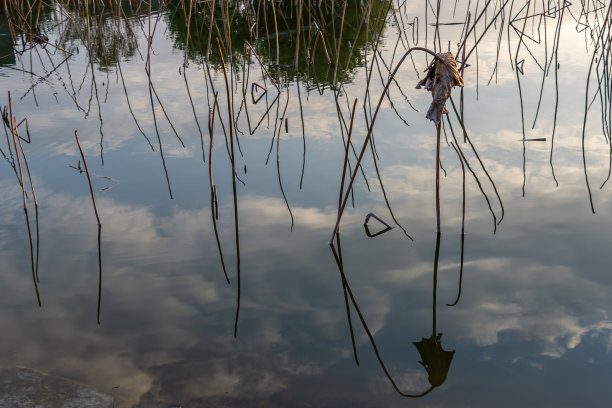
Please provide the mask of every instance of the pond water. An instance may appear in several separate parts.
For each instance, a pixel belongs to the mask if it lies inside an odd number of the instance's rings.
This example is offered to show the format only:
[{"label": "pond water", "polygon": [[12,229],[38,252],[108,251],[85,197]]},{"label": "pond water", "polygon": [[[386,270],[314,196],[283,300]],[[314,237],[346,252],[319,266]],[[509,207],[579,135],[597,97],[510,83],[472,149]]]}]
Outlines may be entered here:
[{"label": "pond water", "polygon": [[[55,2],[48,8],[5,1],[1,17],[0,105],[7,107],[0,168],[0,365],[30,367],[83,382],[114,395],[120,407],[378,407],[601,406],[612,399],[612,251],[612,191],[606,183],[610,167],[610,4],[601,3],[498,1],[424,3],[312,2],[300,9],[297,3],[243,3],[163,2]],[[425,118],[432,94],[416,87],[433,57],[414,50],[390,80],[390,72],[413,45],[456,55],[465,86],[453,88],[441,129],[440,190],[441,234],[436,234],[436,125]],[[338,215],[339,197],[347,196],[338,238],[329,246]],[[365,141],[365,151],[350,194],[347,189]],[[465,235],[462,231],[463,159],[465,163]],[[352,127],[346,175],[342,184],[348,129]],[[31,34],[48,35],[49,43],[36,44]],[[371,141],[366,138],[380,98]],[[10,111],[21,140],[11,133]],[[76,130],[83,150],[87,173],[75,137]],[[96,221],[88,174],[101,226]],[[456,52],[466,33],[465,52]]]}]

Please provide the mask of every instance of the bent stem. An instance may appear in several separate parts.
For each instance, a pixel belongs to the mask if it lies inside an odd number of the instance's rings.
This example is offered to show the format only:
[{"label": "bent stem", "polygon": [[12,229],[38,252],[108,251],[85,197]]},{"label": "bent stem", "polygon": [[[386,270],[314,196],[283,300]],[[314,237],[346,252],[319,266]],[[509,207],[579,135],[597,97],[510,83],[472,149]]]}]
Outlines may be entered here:
[{"label": "bent stem", "polygon": [[355,166],[355,170],[352,175],[339,211],[332,235],[329,241],[330,246],[333,242],[334,238],[338,232],[340,221],[349,198],[351,190],[366,149],[371,138],[378,113],[381,105],[393,80],[399,69],[407,57],[414,51],[422,51],[431,55],[435,58],[439,58],[436,53],[426,48],[420,47],[412,47],[404,54],[391,74],[382,92],[373,115],[367,134]]},{"label": "bent stem", "polygon": [[93,188],[91,180],[90,175],[86,161],[78,136],[76,129],[75,131],[75,137],[85,169],[88,180],[92,201],[98,225],[102,225],[101,224],[96,204],[95,199]]}]

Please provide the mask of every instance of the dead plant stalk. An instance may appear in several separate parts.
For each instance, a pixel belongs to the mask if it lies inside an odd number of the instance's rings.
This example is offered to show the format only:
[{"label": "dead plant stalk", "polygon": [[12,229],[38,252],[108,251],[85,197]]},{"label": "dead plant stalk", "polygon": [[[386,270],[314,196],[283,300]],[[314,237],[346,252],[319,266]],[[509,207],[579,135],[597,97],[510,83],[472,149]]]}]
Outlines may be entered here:
[{"label": "dead plant stalk", "polygon": [[101,222],[99,216],[96,204],[95,197],[91,180],[90,173],[88,169],[87,163],[78,136],[76,129],[75,132],[75,137],[85,169],[88,180],[89,187],[92,201],[97,221],[98,225],[101,226]]}]

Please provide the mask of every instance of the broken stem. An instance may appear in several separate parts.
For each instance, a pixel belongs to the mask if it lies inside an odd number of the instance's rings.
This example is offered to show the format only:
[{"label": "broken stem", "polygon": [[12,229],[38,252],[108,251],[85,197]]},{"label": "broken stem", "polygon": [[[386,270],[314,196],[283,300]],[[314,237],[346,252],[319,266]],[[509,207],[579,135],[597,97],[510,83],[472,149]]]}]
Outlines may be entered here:
[{"label": "broken stem", "polygon": [[88,168],[84,154],[78,137],[77,131],[75,129],[75,137],[83,162],[88,180],[91,196],[94,209],[98,225],[102,225],[101,224],[96,204],[95,199],[93,188]]}]

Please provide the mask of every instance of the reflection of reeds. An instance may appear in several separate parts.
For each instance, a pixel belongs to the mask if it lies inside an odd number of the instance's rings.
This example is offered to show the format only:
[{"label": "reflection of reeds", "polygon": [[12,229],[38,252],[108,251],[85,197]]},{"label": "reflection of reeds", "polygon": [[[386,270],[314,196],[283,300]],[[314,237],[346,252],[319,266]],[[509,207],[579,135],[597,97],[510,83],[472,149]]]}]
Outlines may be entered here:
[{"label": "reflection of reeds", "polygon": [[[527,21],[526,17],[523,21],[523,27],[520,33],[519,39],[517,47],[514,58],[514,64],[516,77],[520,103],[521,123],[522,137],[523,159],[523,176],[522,193],[523,197],[525,196],[526,180],[526,145],[525,141],[526,137],[525,130],[524,103],[520,78],[520,74],[522,71],[519,67],[519,63],[518,58],[519,52],[523,43],[523,38]],[[526,5],[526,9],[529,10],[530,0]],[[510,15],[512,11],[512,6],[511,4]]]},{"label": "reflection of reeds", "polygon": [[230,158],[232,166],[232,179],[235,180],[236,178],[235,165],[234,138],[234,128],[232,107],[231,100],[231,95],[230,88],[228,80],[226,68],[221,47],[217,37],[217,43],[222,65],[225,83],[226,91],[227,104],[229,125],[230,145],[231,150],[230,154]]},{"label": "reflection of reeds", "polygon": [[273,0],[269,2],[272,6],[273,17],[275,33],[276,51],[276,65],[279,65],[280,61],[279,60],[280,53],[279,42],[278,28],[276,15],[275,2],[274,0]]},{"label": "reflection of reeds", "polygon": [[446,305],[450,307],[457,305],[460,299],[462,290],[462,284],[464,264],[464,256],[465,240],[465,236],[463,233],[461,236],[460,263],[459,274],[458,289],[457,296],[454,302]]},{"label": "reflection of reeds", "polygon": [[559,85],[558,76],[559,64],[558,57],[560,37],[563,18],[566,5],[566,0],[564,0],[556,28],[553,48],[554,46],[554,61],[555,83],[555,104],[553,126],[551,137],[551,144],[549,160],[552,176],[557,186],[559,185],[554,171],[553,158],[556,124],[557,126],[557,117],[559,105]]},{"label": "reflection of reeds", "polygon": [[140,126],[139,122],[138,122],[132,109],[124,79],[123,73],[120,61],[117,61],[117,65],[121,80],[123,86],[124,94],[126,98],[127,105],[131,115],[139,131],[147,141],[152,151],[154,151],[154,148],[149,139]]},{"label": "reflection of reeds", "polygon": [[[393,227],[386,222],[384,220],[377,216],[373,213],[368,213],[364,221],[364,227],[366,231],[367,236],[372,238],[382,234],[392,229]],[[381,230],[374,234],[373,235],[369,229],[369,221],[372,217],[373,218],[375,219],[385,226],[385,228]]]},{"label": "reflection of reeds", "polygon": [[96,204],[95,197],[92,184],[90,175],[85,157],[78,136],[76,129],[75,131],[75,137],[80,153],[83,163],[87,175],[90,191],[91,197],[94,210],[98,225],[102,225],[101,224]]},{"label": "reflection of reeds", "polygon": [[[34,201],[35,213],[36,239],[36,245],[35,266],[35,271],[36,281],[40,282],[38,273],[39,259],[39,218],[38,203],[33,183],[31,172],[23,146],[21,142],[22,138],[18,135],[17,130],[19,125],[15,128],[15,132],[17,135],[17,140],[19,144],[19,148],[25,164],[28,176],[28,179],[31,187],[32,195]],[[10,102],[10,95],[9,97],[9,104]],[[22,188],[23,186],[23,180],[22,182]]]},{"label": "reflection of reeds", "polygon": [[496,185],[486,168],[468,134],[464,124],[456,107],[452,98],[449,98],[456,117],[460,124],[463,131],[464,138],[468,143],[482,170],[484,172],[492,187],[500,207],[500,213],[501,211],[499,221],[492,207],[490,199],[483,189],[482,184],[475,172],[470,165],[462,151],[456,138],[449,118],[447,118],[456,146],[462,157],[464,162],[474,177],[486,201],[492,216],[494,225],[494,234],[496,231],[497,227],[502,221],[505,215],[505,209]]},{"label": "reflection of reeds", "polygon": [[[189,86],[187,76],[187,66],[186,63],[183,67],[183,75],[189,101],[192,109],[194,120],[198,129],[198,130],[203,147],[203,135],[202,131],[197,115]],[[205,153],[204,155],[204,151],[202,157],[204,161]]]},{"label": "reflection of reeds", "polygon": [[411,235],[409,235],[407,231],[402,224],[400,224],[395,215],[393,211],[386,192],[379,169],[377,160],[376,155],[374,151],[374,145],[371,139],[370,144],[374,166],[377,176],[383,197],[384,200],[390,215],[394,222],[402,231],[404,235],[412,241],[414,240]]},{"label": "reflection of reeds", "polygon": [[338,233],[341,219],[346,203],[348,196],[351,191],[354,177],[357,173],[363,153],[359,156],[355,169],[345,193],[344,185],[345,185],[347,165],[348,165],[349,148],[351,145],[351,140],[357,100],[356,98],[352,106],[350,125],[347,135],[347,140],[345,152],[341,182],[339,193],[339,197],[337,217],[336,223],[330,239],[329,244],[332,245],[334,238]]},{"label": "reflection of reeds", "polygon": [[217,43],[220,55],[224,77],[226,92],[228,115],[231,154],[230,154],[232,173],[232,185],[233,193],[234,215],[236,254],[237,286],[237,294],[236,311],[234,325],[234,337],[237,337],[240,307],[241,293],[241,279],[240,256],[239,236],[238,215],[237,193],[236,186],[235,156],[234,143],[234,127],[232,107],[230,87],[228,80],[226,68],[222,50],[218,38],[217,39]]},{"label": "reflection of reeds", "polygon": [[217,103],[217,98],[218,94],[215,93],[213,106],[209,111],[209,133],[210,137],[209,156],[208,168],[209,170],[209,179],[211,192],[211,214],[215,236],[220,259],[224,275],[228,285],[230,282],[226,269],[217,226],[218,212],[218,199],[216,186],[213,180],[212,169],[212,155],[214,135],[214,130],[215,110]]},{"label": "reflection of reeds", "polygon": [[[103,132],[103,121],[102,117],[100,100],[98,92],[98,88],[96,79],[95,75],[94,60],[91,40],[90,37],[91,29],[90,24],[89,1],[85,1],[86,17],[86,43],[88,55],[89,63],[91,67],[92,83],[95,92],[95,96],[97,104],[98,110],[98,115],[100,123],[100,128],[99,126],[100,134],[100,156],[102,165],[104,165],[103,146],[104,133]],[[95,2],[94,5],[94,13],[95,11]]]},{"label": "reflection of reeds", "polygon": [[316,55],[316,51],[319,39],[321,40],[322,44],[328,64],[331,64],[331,62],[325,41],[322,31],[318,30],[318,34],[315,39],[315,42],[313,48],[311,60],[311,64],[314,63],[315,55]]},{"label": "reflection of reeds", "polygon": [[87,164],[86,159],[79,140],[77,131],[75,129],[75,137],[76,141],[83,163],[87,177],[93,206],[98,226],[97,238],[98,260],[98,290],[97,313],[97,322],[99,326],[100,324],[101,297],[102,293],[102,268],[101,245],[101,227],[102,227],[98,212],[93,188],[90,175]]},{"label": "reflection of reeds", "polygon": [[465,213],[466,201],[465,178],[465,170],[464,161],[461,154],[453,142],[450,142],[451,145],[455,151],[460,161],[462,169],[462,217],[461,240],[461,245],[460,266],[459,277],[458,292],[456,300],[451,304],[447,304],[447,306],[455,306],[459,302],[461,294],[463,273],[464,259],[465,230]]},{"label": "reflection of reeds", "polygon": [[422,51],[430,54],[437,58],[438,58],[436,54],[429,50],[421,47],[413,47],[406,52],[401,58],[386,84],[382,92],[373,114],[371,121],[368,127],[368,131],[364,141],[353,172],[347,187],[341,204],[339,207],[337,218],[329,243],[331,245],[338,231],[341,218],[347,203],[356,176],[367,147],[372,136],[374,127],[382,102],[385,98],[392,80],[395,76],[405,59],[414,51]]},{"label": "reflection of reeds", "polygon": [[296,85],[298,93],[298,97],[300,112],[300,119],[302,132],[303,150],[302,165],[300,181],[299,187],[302,189],[303,182],[305,169],[306,159],[306,138],[304,118],[302,103],[299,80]]},{"label": "reflection of reeds", "polygon": [[[357,302],[349,284],[345,273],[340,242],[340,234],[338,234],[332,239],[336,242],[330,242],[330,247],[340,274],[342,283],[346,309],[355,361],[359,365],[352,321],[351,318],[350,304],[352,304],[358,316],[363,328],[367,335],[378,362],[385,375],[396,392],[403,397],[414,398],[419,398],[425,396],[433,390],[434,386],[419,394],[411,394],[401,391],[395,380],[389,371],[385,364],[380,351],[377,345],[373,335]],[[440,234],[438,234],[438,244],[437,248],[439,251],[439,240]],[[437,265],[434,266],[437,270]]]},{"label": "reflection of reeds", "polygon": [[149,4],[148,27],[147,50],[146,68],[145,69],[147,75],[148,81],[149,98],[150,102],[153,121],[158,143],[159,150],[163,168],[167,184],[170,197],[172,200],[173,196],[169,176],[164,156],[160,133],[159,132],[157,120],[155,112],[155,106],[153,98],[153,87],[151,75],[151,50],[153,35],[157,26],[157,23],[161,14],[159,14],[152,32],[151,29],[151,4]]},{"label": "reflection of reeds", "polygon": [[[8,122],[4,117],[4,126],[8,123],[11,131],[14,149],[19,171],[19,180],[22,192],[23,206],[28,234],[32,274],[38,305],[41,306],[40,296],[38,286],[38,268],[39,240],[38,217],[38,205],[27,158],[25,152],[21,143],[21,139],[18,133],[16,121],[13,111],[11,95],[9,90],[8,94],[9,108],[8,114],[10,115]],[[35,258],[27,201],[27,195],[24,180],[21,159],[22,156],[27,171],[33,197],[35,203],[36,231],[36,256]]]},{"label": "reflection of reeds", "polygon": [[348,0],[344,0],[343,9],[341,18],[340,27],[339,38],[337,42],[336,58],[335,60],[333,77],[332,84],[333,87],[336,87],[336,79],[338,67],[340,60],[340,51],[342,43],[342,37],[344,25],[346,10]]},{"label": "reflection of reeds", "polygon": [[293,229],[294,223],[294,217],[283,187],[280,170],[280,137],[282,129],[281,125],[284,120],[287,130],[287,120],[286,113],[289,102],[289,87],[287,87],[287,96],[286,101],[282,115],[280,118],[277,115],[278,131],[276,137],[276,160],[277,174],[280,190],[290,215],[291,221],[291,230]]},{"label": "reflection of reeds", "polygon": [[[369,47],[365,48],[366,94],[363,103],[365,119],[368,127],[368,134],[364,148],[369,145],[384,198],[393,219],[397,222],[389,204],[378,166],[378,152],[376,148],[373,131],[376,114],[372,112],[371,94],[371,79],[376,67],[384,88],[382,95],[389,102],[394,113],[407,124],[406,120],[400,115],[402,109],[390,96],[389,84],[393,83],[409,103],[391,69],[395,66],[396,51],[401,43],[408,47],[407,31],[398,28],[404,26],[402,14],[397,5],[392,2],[386,4],[382,3],[378,9],[374,8],[373,0],[361,3],[363,13],[356,19],[349,21],[348,17],[350,8],[347,1],[341,2],[320,4],[324,11],[316,10],[311,2],[297,1],[297,21],[295,26],[291,21],[292,30],[297,26],[297,36],[293,36],[282,8],[286,6],[277,2],[258,1],[256,7],[253,2],[241,3],[221,2],[217,5],[215,0],[205,2],[162,2],[156,17],[152,10],[152,3],[136,1],[137,8],[148,8],[148,26],[146,72],[148,77],[151,114],[155,127],[168,188],[171,198],[172,193],[156,116],[159,112],[157,105],[161,108],[169,124],[180,143],[184,145],[168,114],[160,97],[162,93],[157,94],[151,75],[151,63],[152,44],[158,22],[162,20],[164,7],[182,7],[182,12],[186,27],[185,62],[187,62],[189,52],[194,52],[198,45],[203,56],[207,79],[206,85],[211,85],[215,99],[212,109],[217,111],[216,116],[223,128],[227,143],[226,148],[232,164],[232,178],[234,182],[238,176],[235,169],[234,144],[234,135],[239,149],[238,122],[241,110],[235,117],[232,98],[234,93],[233,80],[238,77],[239,65],[232,63],[232,54],[237,60],[243,55],[243,68],[254,56],[259,65],[265,87],[252,83],[252,90],[257,86],[267,90],[272,88],[267,86],[268,79],[277,90],[276,96],[262,92],[261,97],[266,97],[267,109],[257,124],[253,128],[248,113],[245,97],[243,101],[250,133],[254,134],[266,119],[270,122],[274,117],[269,112],[275,107],[277,112],[272,141],[277,143],[277,172],[282,193],[287,203],[280,177],[279,163],[280,159],[279,146],[282,121],[287,127],[287,118],[284,111],[279,117],[281,84],[280,70],[268,70],[267,64],[275,61],[277,65],[287,61],[281,61],[283,54],[280,38],[284,34],[289,36],[295,44],[295,49],[289,50],[296,66],[300,57],[307,55],[309,65],[315,65],[315,55],[319,46],[325,50],[318,50],[319,54],[324,53],[328,65],[334,58],[333,70],[328,66],[328,74],[332,73],[332,83],[338,91],[335,96],[337,100],[350,67],[355,62],[351,60],[354,51],[363,45],[356,40],[360,38],[362,27],[365,31]],[[488,31],[497,37],[497,50],[495,63],[491,78],[498,73],[498,62],[501,46],[502,34],[508,34],[508,44],[510,63],[516,74],[521,101],[523,104],[523,91],[519,71],[523,69],[519,52],[528,53],[535,59],[527,44],[528,40],[528,21],[537,25],[537,18],[544,22],[544,36],[545,60],[543,64],[536,60],[537,65],[543,66],[542,79],[537,107],[533,121],[533,127],[538,117],[544,86],[544,80],[552,68],[555,72],[555,104],[550,153],[551,170],[556,183],[553,165],[553,157],[559,100],[558,70],[559,66],[558,55],[560,34],[565,8],[570,6],[566,0],[554,2],[546,6],[548,9],[536,14],[537,2],[529,1],[517,12],[516,8],[508,13],[506,9],[515,2],[508,0],[495,1],[487,0],[476,4],[474,11],[469,3],[465,19],[453,24],[462,25],[456,56],[462,55],[460,70],[462,74],[471,55],[475,55],[476,61],[472,66],[476,68],[476,86],[478,86],[478,45]],[[123,9],[121,3],[113,2],[88,1],[77,4],[66,1],[54,1],[62,20],[57,22],[69,26],[71,30],[62,28],[58,42],[70,50],[65,43],[79,39],[86,45],[88,55],[86,71],[80,84],[86,89],[90,83],[85,78],[91,78],[92,92],[87,110],[79,106],[76,100],[76,90],[72,84],[72,98],[80,109],[89,115],[92,102],[97,103],[101,137],[102,140],[102,114],[100,108],[102,96],[98,96],[98,86],[94,73],[120,55],[120,51],[113,52],[104,46],[105,35],[104,14],[110,11],[118,29],[112,31],[113,38],[122,34],[119,29],[119,20],[126,21],[130,20]],[[586,89],[587,90],[582,142],[585,178],[591,196],[585,146],[585,137],[588,110],[598,96],[602,111],[602,130],[611,149],[610,136],[610,112],[612,108],[610,101],[610,8],[591,1],[583,2],[579,22],[580,28],[586,30],[587,24],[591,24],[591,36],[595,45]],[[13,13],[9,14],[9,28],[15,40],[20,40],[23,47],[17,54],[30,51],[31,60],[38,57],[43,65],[44,72],[37,74],[28,69],[22,63],[22,71],[36,77],[24,96],[36,96],[34,92],[39,84],[46,83],[62,67],[70,69],[66,58],[58,64],[52,61],[49,68],[45,55],[48,51],[39,47],[28,47],[28,40],[32,46],[32,35],[36,33],[40,27],[39,15],[46,6],[41,2],[22,2],[12,0],[5,2]],[[504,216],[504,208],[498,191],[465,129],[463,90],[458,106],[452,105],[463,133],[463,149],[453,136],[458,155],[474,176],[485,198],[493,216],[494,225],[497,226]],[[350,136],[351,132],[348,128],[346,119],[342,115],[337,101],[340,125],[344,143],[344,136],[348,133],[348,143],[342,145],[345,149],[342,184],[340,191],[338,215],[340,218],[348,199],[353,198],[353,176],[359,171],[366,177],[361,161],[363,154],[358,155]],[[224,53],[227,58],[228,67],[223,60],[226,88],[226,96],[228,100],[228,118],[229,134],[228,136],[216,97],[211,70],[214,74],[214,58],[209,65],[210,45],[214,29],[220,53]],[[398,27],[397,40],[390,62],[384,59],[381,49],[382,27],[385,21],[395,18]],[[439,1],[430,5],[426,5],[426,18],[433,13],[435,21],[434,25],[433,48],[439,50],[443,45],[440,28],[440,13],[444,8],[444,4]],[[248,41],[237,45],[232,31],[237,28],[235,17],[243,13],[249,25]],[[546,36],[546,21],[553,17],[550,7],[556,7],[554,18],[558,19],[552,48],[554,53],[549,56],[548,43]],[[205,158],[203,133],[196,113],[196,109],[186,74],[186,69],[183,69],[184,79],[195,122],[199,130],[202,146],[202,158]],[[301,188],[306,164],[306,140],[300,89],[298,84],[298,97],[302,122],[302,135],[304,150],[300,183]],[[29,169],[21,141],[17,136],[18,145],[14,143],[8,143],[10,156],[17,155],[24,163],[29,176]],[[139,130],[145,138],[147,137],[137,121],[131,106],[124,80],[121,64],[117,60],[117,67],[122,81],[129,110]],[[321,70],[317,73],[313,66],[304,68],[313,72],[305,81],[311,80],[319,89],[322,95],[325,86],[319,87],[321,81],[312,78],[323,73]],[[266,40],[273,45],[266,50],[270,53],[267,60],[264,40],[258,41],[260,33],[265,29],[267,34]],[[411,42],[418,43],[418,18],[411,23],[413,37]],[[519,43],[510,50],[510,29],[514,29]],[[438,230],[440,229],[439,200],[439,179],[436,183],[436,191]],[[524,124],[527,113],[521,106],[523,141],[531,140],[525,137],[526,130]],[[249,78],[243,69],[242,91],[244,96],[248,88]],[[437,130],[438,142],[436,152],[436,173],[439,173],[439,138],[440,130],[438,126]],[[482,188],[488,178],[495,193],[489,197],[484,192],[492,187]],[[491,208],[496,196],[501,208],[501,217]],[[215,186],[211,178],[211,188],[214,194],[215,220],[218,215]],[[142,20],[135,19],[144,33],[146,21],[146,11]],[[296,69],[291,79],[304,80],[303,74]],[[595,92],[590,88],[592,84],[591,77],[597,80],[599,86]],[[198,16],[204,13],[210,18],[208,22],[197,20]],[[268,34],[268,23],[266,15],[275,19],[270,25],[274,24]],[[125,27],[130,36],[136,37],[129,23]],[[351,30],[358,21],[359,25],[353,38]],[[484,171],[487,179],[478,180],[478,174]],[[469,153],[471,164],[463,153],[471,149],[473,153]],[[198,29],[203,31],[202,41],[198,42]],[[331,19],[323,12],[332,7]],[[357,164],[349,160],[350,148]],[[608,171],[608,177],[612,169],[612,150]],[[38,281],[38,268],[36,255],[35,276]],[[351,128],[355,113],[354,105],[351,114]],[[240,54],[234,53],[233,47],[240,47]],[[13,160],[12,165],[18,178],[17,167]],[[341,57],[341,51],[345,54],[348,49],[348,57]],[[276,53],[269,51],[274,48],[272,37],[276,47]],[[348,47],[343,44],[347,40],[352,40]],[[37,211],[36,198],[33,191],[34,204]],[[523,187],[525,187],[526,172],[524,172]],[[304,45],[302,50],[300,42],[304,37]],[[304,87],[309,93],[313,86],[308,89],[308,84]],[[594,209],[592,197],[590,197],[592,211]],[[319,55],[319,59],[324,65],[323,56]],[[350,176],[350,183],[346,178],[347,171]],[[474,166],[474,156],[479,163]],[[253,105],[260,101],[253,98]],[[464,209],[462,225],[466,215]],[[453,131],[449,118],[449,128]],[[285,112],[289,101],[287,97]],[[212,112],[213,122],[216,115]],[[531,5],[535,14],[531,14]],[[600,12],[607,9],[607,14]],[[526,152],[525,143],[522,151]],[[309,22],[306,26],[302,20]],[[426,21],[425,34],[428,29]],[[492,28],[499,31],[497,35]],[[5,67],[10,70],[16,67]],[[536,33],[540,35],[540,27]],[[268,97],[273,101],[269,104]],[[601,187],[607,182],[607,177]],[[210,107],[210,96],[208,100]]]},{"label": "reflection of reeds", "polygon": [[101,244],[101,224],[98,224],[97,235],[97,239],[98,261],[98,287],[97,310],[97,324],[100,325],[101,304],[102,288],[102,267]]},{"label": "reflection of reeds", "polygon": [[208,36],[207,47],[205,57],[205,61],[207,65],[209,61],[210,50],[210,46],[212,37],[212,30],[213,26],[212,22],[214,21],[214,11],[216,0],[212,0],[210,4],[210,11],[211,9],[210,18],[209,31]]},{"label": "reflection of reeds", "polygon": [[[603,24],[600,29],[597,37],[595,41],[595,49],[592,54],[591,60],[587,77],[585,101],[585,107],[581,141],[583,164],[586,185],[588,193],[590,206],[592,213],[595,213],[595,210],[588,176],[585,145],[586,128],[589,105],[589,86],[593,68],[598,55],[598,51],[602,49],[602,55],[607,49],[608,53],[605,59],[607,68],[608,62],[610,46],[612,40],[611,36],[612,30],[612,18],[611,14],[612,6],[612,2],[608,5]],[[601,91],[601,84],[599,84],[599,91]],[[612,156],[612,149],[609,154]],[[606,32],[609,34],[606,36]],[[611,144],[612,142],[607,142]]]},{"label": "reflection of reeds", "polygon": [[251,55],[255,56],[258,62],[260,67],[264,73],[266,77],[270,80],[275,88],[280,92],[280,89],[278,85],[274,79],[270,74],[265,65],[262,61],[261,58],[250,43],[248,41],[244,44],[249,48]]}]

